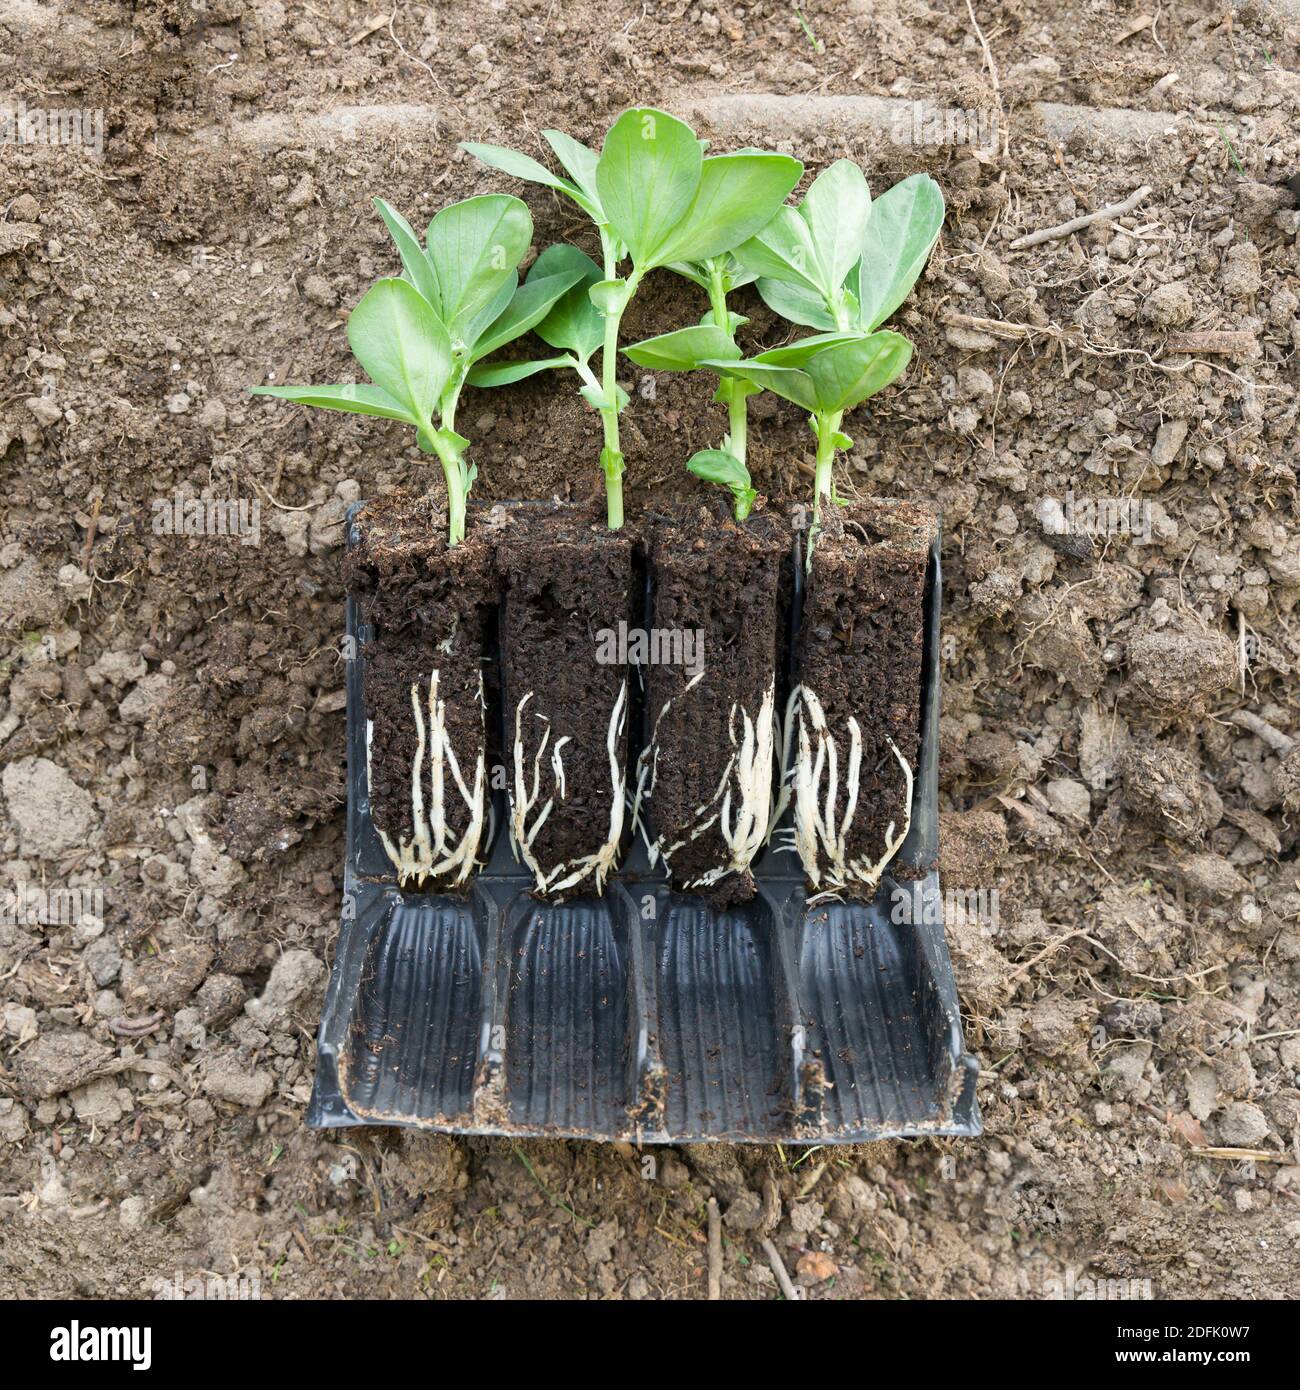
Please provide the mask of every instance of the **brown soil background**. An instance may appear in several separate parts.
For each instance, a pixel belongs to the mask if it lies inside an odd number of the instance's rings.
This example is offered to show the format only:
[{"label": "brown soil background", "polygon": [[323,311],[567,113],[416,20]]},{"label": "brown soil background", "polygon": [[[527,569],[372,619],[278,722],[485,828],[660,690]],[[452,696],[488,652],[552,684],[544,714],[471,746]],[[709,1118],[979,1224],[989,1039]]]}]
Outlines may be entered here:
[{"label": "brown soil background", "polygon": [[[976,3],[984,43],[963,0],[805,4],[815,47],[786,3],[400,5],[382,26],[356,4],[0,0],[0,93],[30,106],[105,108],[105,156],[0,145],[0,375],[3,873],[8,880],[104,889],[103,924],[0,926],[0,1295],[149,1296],[157,1278],[257,1271],[268,1296],[695,1297],[704,1294],[703,1208],[712,1194],[726,1211],[725,1297],[776,1297],[758,1242],[769,1232],[811,1297],[1042,1296],[1069,1273],[1150,1280],[1156,1296],[1296,1294],[1300,766],[1230,720],[1241,709],[1300,739],[1296,454],[1297,210],[1281,185],[1300,170],[1296,0],[1163,4],[1144,27],[1130,3]],[[439,203],[502,183],[453,152],[464,137],[540,150],[544,124],[591,138],[634,100],[678,108],[723,92],[784,94],[787,138],[813,169],[844,153],[862,159],[877,189],[920,167],[940,179],[952,212],[923,284],[898,319],[918,348],[905,382],[848,424],[859,443],[844,485],[943,504],[946,573],[943,797],[947,886],[999,889],[997,926],[948,926],[970,1043],[982,1056],[983,1139],[801,1152],[714,1146],[642,1156],[616,1146],[459,1140],[368,1130],[327,1137],[304,1129],[316,1021],[338,922],[343,815],[342,513],[348,500],[419,482],[424,467],[397,428],[250,400],[247,385],[349,375],[344,310],[395,261],[368,198],[382,193],[420,225]],[[458,424],[476,440],[480,497],[586,495],[597,487],[598,422],[576,397],[543,380],[466,400]],[[654,402],[637,397],[624,418],[630,507],[693,490],[681,462],[724,430],[705,383],[660,376]],[[1003,149],[902,146],[806,104],[841,93],[1003,108]],[[262,544],[154,537],[150,502],[178,491],[262,500]],[[1077,498],[1128,494],[1152,504],[1152,545],[1044,535],[1039,507],[1071,486]],[[756,477],[776,504],[807,493],[810,438],[799,413],[765,397],[754,422]],[[1014,237],[1123,198],[1144,182],[1154,191],[1123,223],[1012,252]],[[703,312],[703,296],[659,275],[626,324],[639,337]],[[529,189],[537,242],[586,233],[552,197]],[[1089,118],[1058,141],[1034,101],[1155,114]],[[1174,355],[1170,335],[1230,329],[1230,354]],[[753,299],[751,343],[781,332]],[[157,1020],[144,1037],[121,1036],[121,1018]]]}]

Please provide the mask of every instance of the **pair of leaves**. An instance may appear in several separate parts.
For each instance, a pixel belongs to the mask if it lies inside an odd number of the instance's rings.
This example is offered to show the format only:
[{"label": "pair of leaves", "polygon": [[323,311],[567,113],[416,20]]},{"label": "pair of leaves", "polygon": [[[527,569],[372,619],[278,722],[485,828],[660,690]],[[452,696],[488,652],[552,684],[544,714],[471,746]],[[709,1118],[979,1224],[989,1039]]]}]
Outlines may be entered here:
[{"label": "pair of leaves", "polygon": [[602,271],[592,259],[575,247],[559,244],[547,248],[538,258],[529,274],[523,293],[537,280],[548,281],[559,275],[574,277],[569,287],[555,301],[548,311],[534,326],[537,335],[550,346],[560,350],[560,355],[550,358],[498,363],[477,363],[469,373],[469,384],[480,387],[501,386],[522,380],[544,370],[584,366],[603,341],[604,321],[590,299],[589,289],[601,279]]},{"label": "pair of leaves", "polygon": [[939,187],[927,174],[912,175],[872,202],[862,171],[850,160],[839,160],[816,178],[799,209],[782,208],[769,225],[734,251],[741,264],[758,275],[758,291],[768,306],[792,322],[827,331],[843,323],[866,333],[873,331],[899,307],[923,270],[941,229],[946,207]]},{"label": "pair of leaves", "polygon": [[[570,177],[557,176],[531,157],[500,146],[468,143],[462,147],[491,167],[562,192],[575,201],[613,239],[615,252],[625,249],[640,274],[663,265],[691,264],[724,254],[756,234],[772,217],[802,174],[802,163],[788,156],[753,150],[705,158],[701,143],[687,124],[658,109],[646,107],[624,111],[607,133],[600,154],[555,130],[542,132]],[[604,311],[622,309],[611,302]]]},{"label": "pair of leaves", "polygon": [[760,389],[768,389],[817,416],[828,416],[851,409],[884,389],[904,371],[912,356],[912,344],[899,334],[886,330],[866,335],[830,334],[808,339],[738,362],[728,360],[707,364],[731,376],[739,377]]},{"label": "pair of leaves", "polygon": [[655,108],[635,108],[622,114],[607,133],[596,170],[596,184],[606,218],[624,244],[638,272],[675,263],[693,263],[722,255],[754,235],[771,219],[802,174],[802,163],[788,156],[753,150],[706,158],[694,132],[683,122]]},{"label": "pair of leaves", "polygon": [[375,384],[254,387],[253,392],[306,405],[402,421],[416,427],[422,449],[432,452],[432,424],[453,370],[451,337],[440,318],[409,281],[390,277],[376,282],[353,310],[346,327],[352,352]]},{"label": "pair of leaves", "polygon": [[599,225],[606,222],[596,185],[597,153],[560,130],[546,129],[541,133],[570,177],[566,179],[553,173],[537,160],[519,151],[498,145],[463,141],[460,147],[488,166],[522,180],[552,188],[563,193],[576,203]]},{"label": "pair of leaves", "polygon": [[[704,323],[648,339],[622,349],[637,364],[652,370],[686,371],[704,368],[725,377],[732,376],[731,364],[742,364],[743,355],[734,339],[734,331],[727,333],[714,326],[709,315]],[[864,334],[854,331],[814,335],[760,355],[755,361],[786,367],[800,367],[811,357],[829,346],[862,340]]]},{"label": "pair of leaves", "polygon": [[442,209],[429,223],[424,249],[406,219],[381,198],[374,201],[397,246],[406,277],[434,311],[454,341],[472,342],[485,327],[504,310],[513,293],[512,278],[532,239],[532,219],[525,204],[512,196],[496,194],[471,198]]},{"label": "pair of leaves", "polygon": [[760,277],[810,290],[826,301],[833,301],[851,269],[859,261],[871,211],[871,198],[865,178],[853,160],[841,159],[822,172],[813,182],[798,209],[784,205],[765,228],[736,250],[739,261]]},{"label": "pair of leaves", "polygon": [[693,262],[672,262],[667,264],[667,269],[691,281],[707,292],[711,289],[710,273],[716,266],[721,276],[724,297],[735,289],[751,283],[757,278],[757,273],[743,266],[735,257],[734,252],[727,252],[721,256]]},{"label": "pair of leaves", "polygon": [[456,391],[467,367],[533,328],[586,272],[570,260],[554,259],[520,287],[516,269],[532,238],[532,219],[522,201],[506,195],[487,195],[448,206],[430,221],[425,248],[404,218],[380,198],[375,203],[397,246],[405,276],[380,280],[363,297],[348,319],[348,337],[353,353],[374,384],[253,388],[256,392],[308,405],[404,421],[416,429],[421,447],[432,452],[435,433],[432,422],[447,404],[448,391]]}]

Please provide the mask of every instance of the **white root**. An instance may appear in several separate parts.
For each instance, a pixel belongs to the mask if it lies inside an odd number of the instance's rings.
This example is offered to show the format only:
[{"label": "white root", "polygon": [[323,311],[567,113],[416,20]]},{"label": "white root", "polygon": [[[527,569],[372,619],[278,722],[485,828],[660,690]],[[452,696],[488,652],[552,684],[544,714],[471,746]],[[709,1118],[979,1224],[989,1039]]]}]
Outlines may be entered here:
[{"label": "white root", "polygon": [[[863,744],[861,727],[855,717],[848,720],[849,747],[841,781],[841,749],[832,735],[821,702],[814,692],[801,685],[792,692],[787,709],[782,752],[782,791],[773,820],[777,819],[794,798],[793,848],[797,851],[810,884],[830,894],[852,887],[874,891],[884,871],[906,839],[911,820],[913,771],[890,735],[884,737],[904,773],[904,813],[901,830],[892,819],[885,830],[885,853],[874,862],[866,855],[850,860],[846,843],[858,807]],[[844,798],[844,811],[839,815],[841,793]]]},{"label": "white root", "polygon": [[[394,841],[383,829],[375,827],[402,885],[430,878],[456,887],[464,883],[475,866],[488,811],[486,791],[487,781],[485,748],[480,736],[472,785],[467,784],[447,731],[445,701],[439,697],[439,670],[430,673],[427,702],[422,704],[418,680],[411,685],[411,703],[418,738],[411,771],[412,839]],[[452,838],[447,819],[449,780],[469,814],[469,824],[460,838]],[[373,737],[373,721],[368,719],[366,733],[367,783],[371,784],[371,748]],[[481,713],[485,703],[481,671],[477,701]],[[430,802],[425,806],[426,775]]]},{"label": "white root", "polygon": [[[513,754],[514,774],[510,795],[509,833],[515,857],[531,870],[540,893],[555,895],[574,887],[591,875],[597,893],[615,866],[623,828],[626,789],[624,771],[619,758],[619,746],[625,723],[628,688],[626,679],[622,682],[607,729],[606,747],[610,763],[612,794],[609,827],[605,841],[591,854],[547,867],[541,863],[533,847],[557,802],[565,800],[567,791],[562,751],[570,736],[559,738],[552,747],[549,762],[553,790],[544,794],[542,787],[542,761],[552,734],[548,716],[536,711],[533,716],[545,727],[532,759],[530,778],[526,769],[524,710],[535,694],[530,690],[516,705]],[[546,798],[530,822],[529,818],[545,794]]]},{"label": "white root", "polygon": [[[771,821],[772,773],[777,741],[775,725],[775,679],[771,679],[755,718],[738,703],[733,703],[728,718],[728,735],[732,751],[712,796],[692,812],[686,835],[668,845],[661,836],[651,841],[640,818],[641,801],[652,797],[658,770],[658,728],[676,701],[667,700],[657,716],[650,745],[642,756],[633,821],[641,825],[652,865],[661,857],[670,869],[672,856],[684,846],[697,840],[715,825],[728,850],[726,859],[684,883],[687,888],[707,888],[731,874],[745,871],[766,842]],[[684,687],[677,699],[682,699],[703,676],[701,671]]]}]

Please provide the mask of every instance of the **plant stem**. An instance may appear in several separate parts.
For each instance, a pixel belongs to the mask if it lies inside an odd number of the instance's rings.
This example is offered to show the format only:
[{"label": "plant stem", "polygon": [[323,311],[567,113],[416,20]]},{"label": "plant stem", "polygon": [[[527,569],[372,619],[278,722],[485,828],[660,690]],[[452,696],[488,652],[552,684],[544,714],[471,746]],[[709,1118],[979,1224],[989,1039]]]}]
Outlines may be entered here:
[{"label": "plant stem", "polygon": [[468,474],[463,457],[463,451],[451,441],[455,431],[455,418],[459,397],[467,372],[467,368],[458,373],[443,398],[438,411],[442,429],[431,433],[430,442],[442,465],[447,491],[449,528],[448,543],[451,548],[463,542],[465,534],[466,506],[470,485]]},{"label": "plant stem", "polygon": [[[617,393],[617,357],[619,330],[623,311],[630,301],[640,277],[634,268],[626,283],[627,293],[619,312],[605,316],[601,381],[604,404],[601,409],[604,444],[601,455],[607,498],[607,525],[610,530],[621,529],[624,520],[622,485],[624,466],[621,450],[618,418],[620,411]],[[607,281],[618,279],[614,236],[603,224],[600,228],[604,276]]]},{"label": "plant stem", "polygon": [[743,465],[746,461],[747,445],[747,403],[749,392],[733,391],[728,401],[729,429],[729,450]]},{"label": "plant stem", "polygon": [[729,317],[726,305],[726,294],[721,267],[716,259],[709,262],[709,298],[715,326],[729,333],[730,327]]},{"label": "plant stem", "polygon": [[616,359],[621,313],[606,316],[602,356],[602,393],[605,403],[601,409],[604,440],[602,459],[607,497],[607,525],[610,530],[621,529],[624,520],[622,491],[623,457],[621,453],[618,416]]},{"label": "plant stem", "polygon": [[[728,412],[728,436],[724,446],[743,466],[746,462],[747,448],[747,397],[753,393],[743,381],[724,379],[720,383],[717,399],[726,401]],[[730,335],[730,317],[726,302],[726,289],[721,263],[717,259],[708,261],[709,297],[714,324]],[[734,513],[738,521],[744,521],[748,517],[752,503],[746,495],[737,493],[735,497]]]},{"label": "plant stem", "polygon": [[432,438],[433,447],[442,465],[447,489],[449,525],[448,545],[452,548],[464,541],[465,533],[466,504],[468,489],[465,467],[461,456],[445,437],[435,434]]},{"label": "plant stem", "polygon": [[809,535],[807,563],[811,566],[813,548],[821,527],[821,511],[823,498],[830,502],[833,498],[832,475],[835,451],[835,438],[840,429],[844,411],[815,415],[815,427],[817,438],[817,450],[816,454],[813,520]]},{"label": "plant stem", "polygon": [[[746,460],[747,438],[747,403],[748,391],[736,388],[741,384],[723,379],[718,396],[725,397],[728,409],[729,425],[728,451],[743,464]],[[716,259],[708,261],[709,297],[714,324],[730,336],[730,318],[726,303],[726,290],[721,263]]]}]

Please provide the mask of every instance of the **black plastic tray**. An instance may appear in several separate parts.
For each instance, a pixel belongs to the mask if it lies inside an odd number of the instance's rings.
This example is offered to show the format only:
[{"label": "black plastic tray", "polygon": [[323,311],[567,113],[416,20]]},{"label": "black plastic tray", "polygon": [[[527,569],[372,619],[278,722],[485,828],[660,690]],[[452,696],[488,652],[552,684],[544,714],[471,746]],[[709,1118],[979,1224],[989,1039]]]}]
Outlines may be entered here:
[{"label": "black plastic tray", "polygon": [[[964,1048],[951,966],[940,924],[892,921],[896,880],[887,872],[871,905],[826,901],[807,908],[801,868],[793,850],[768,847],[754,870],[759,892],[751,902],[719,911],[671,888],[638,839],[605,892],[552,906],[530,895],[531,875],[513,860],[502,805],[496,806],[494,842],[467,898],[400,891],[371,820],[366,775],[362,654],[347,677],[348,805],[343,919],[319,1033],[317,1073],[307,1121],[316,1127],[387,1124],[478,1134],[539,1135],[658,1142],[718,1140],[800,1143],[855,1142],[914,1135],[977,1135],[981,1128],[975,1092],[978,1065]],[[919,892],[936,900],[940,570],[937,540],[927,570],[921,745],[910,831],[896,861],[925,868]],[[349,599],[346,628],[360,654],[367,636]]]}]

